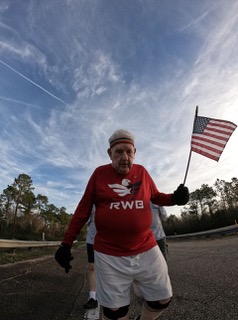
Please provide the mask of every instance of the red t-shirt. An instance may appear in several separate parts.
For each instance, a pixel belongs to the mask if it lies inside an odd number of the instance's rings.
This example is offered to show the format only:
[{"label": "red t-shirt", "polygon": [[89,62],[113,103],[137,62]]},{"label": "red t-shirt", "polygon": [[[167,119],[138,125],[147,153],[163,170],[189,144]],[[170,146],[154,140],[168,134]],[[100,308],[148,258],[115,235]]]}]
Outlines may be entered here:
[{"label": "red t-shirt", "polygon": [[150,205],[150,201],[161,206],[166,206],[173,205],[171,198],[172,194],[168,194],[160,193],[149,174],[143,166],[134,163],[128,174],[119,174],[110,164],[96,168],[88,183],[83,196],[79,203],[71,220],[68,229],[65,233],[63,242],[71,245],[90,216],[93,204],[96,206],[95,219],[95,223],[97,231],[94,242],[94,249],[103,253],[116,256],[125,256],[134,255],[151,249],[156,243],[150,227],[152,220],[152,215]]}]

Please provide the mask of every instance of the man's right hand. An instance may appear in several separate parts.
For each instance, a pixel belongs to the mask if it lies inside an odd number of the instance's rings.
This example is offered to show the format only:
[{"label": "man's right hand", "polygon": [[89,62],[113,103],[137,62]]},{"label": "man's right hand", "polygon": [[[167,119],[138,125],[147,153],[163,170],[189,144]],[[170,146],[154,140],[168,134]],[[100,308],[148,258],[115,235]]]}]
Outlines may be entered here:
[{"label": "man's right hand", "polygon": [[55,254],[55,258],[57,262],[58,262],[60,266],[64,268],[66,273],[70,272],[68,271],[73,267],[70,265],[70,261],[73,260],[73,257],[71,253],[71,246],[65,243],[61,243],[60,247],[57,250]]}]

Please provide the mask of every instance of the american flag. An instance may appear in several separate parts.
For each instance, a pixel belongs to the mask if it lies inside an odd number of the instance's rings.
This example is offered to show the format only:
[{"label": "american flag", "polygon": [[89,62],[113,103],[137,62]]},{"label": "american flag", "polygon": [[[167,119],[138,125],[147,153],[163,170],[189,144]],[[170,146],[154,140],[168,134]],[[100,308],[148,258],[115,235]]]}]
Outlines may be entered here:
[{"label": "american flag", "polygon": [[191,150],[202,155],[212,159],[218,161],[231,135],[237,126],[233,123],[225,120],[221,120],[204,117],[200,116],[196,116],[195,119],[192,136],[191,145]]}]

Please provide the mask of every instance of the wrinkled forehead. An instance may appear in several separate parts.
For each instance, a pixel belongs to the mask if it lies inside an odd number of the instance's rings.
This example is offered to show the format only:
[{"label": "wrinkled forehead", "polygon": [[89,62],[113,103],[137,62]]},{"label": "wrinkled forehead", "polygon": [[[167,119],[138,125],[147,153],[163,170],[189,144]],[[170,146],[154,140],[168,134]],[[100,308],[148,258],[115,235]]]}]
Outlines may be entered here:
[{"label": "wrinkled forehead", "polygon": [[132,144],[128,143],[119,143],[110,148],[112,152],[120,150],[125,151],[133,151],[133,152],[135,151],[135,147]]}]

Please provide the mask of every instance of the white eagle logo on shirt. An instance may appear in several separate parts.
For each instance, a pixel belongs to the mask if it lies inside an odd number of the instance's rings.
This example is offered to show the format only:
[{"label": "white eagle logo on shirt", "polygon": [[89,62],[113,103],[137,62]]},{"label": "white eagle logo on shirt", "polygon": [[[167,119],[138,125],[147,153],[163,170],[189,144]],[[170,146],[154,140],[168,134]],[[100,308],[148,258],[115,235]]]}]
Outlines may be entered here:
[{"label": "white eagle logo on shirt", "polygon": [[109,187],[121,197],[122,197],[129,194],[135,194],[139,189],[139,185],[140,187],[141,182],[133,183],[135,184],[130,184],[131,181],[128,179],[123,179],[121,185],[119,184],[108,184]]}]

